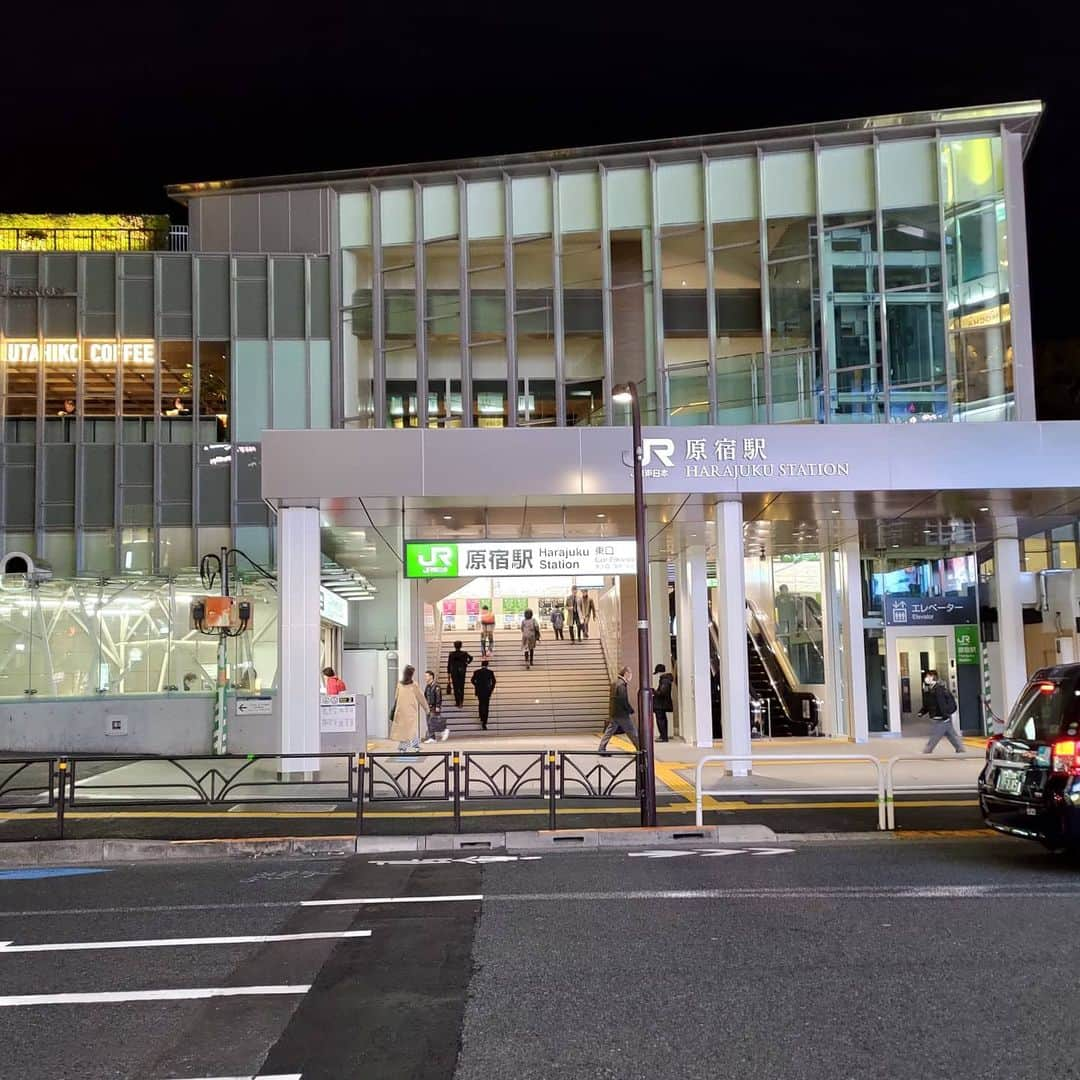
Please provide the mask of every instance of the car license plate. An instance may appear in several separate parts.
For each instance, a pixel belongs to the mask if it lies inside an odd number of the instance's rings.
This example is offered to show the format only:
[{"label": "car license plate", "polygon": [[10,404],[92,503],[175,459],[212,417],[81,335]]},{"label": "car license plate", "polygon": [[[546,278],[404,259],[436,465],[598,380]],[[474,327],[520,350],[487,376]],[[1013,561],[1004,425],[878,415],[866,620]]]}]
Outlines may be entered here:
[{"label": "car license plate", "polygon": [[1003,793],[1015,795],[1020,794],[1023,784],[1023,772],[1018,770],[1006,769],[1001,769],[998,774],[996,784],[996,790]]}]

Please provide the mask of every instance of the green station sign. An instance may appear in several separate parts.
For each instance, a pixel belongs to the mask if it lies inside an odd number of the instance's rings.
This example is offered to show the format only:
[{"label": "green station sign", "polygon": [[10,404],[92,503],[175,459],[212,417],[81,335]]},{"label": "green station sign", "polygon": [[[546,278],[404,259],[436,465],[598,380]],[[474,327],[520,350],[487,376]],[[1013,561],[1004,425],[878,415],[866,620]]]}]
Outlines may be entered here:
[{"label": "green station sign", "polygon": [[978,665],[980,661],[980,650],[979,629],[977,625],[972,624],[954,626],[955,638],[955,656],[957,665]]}]

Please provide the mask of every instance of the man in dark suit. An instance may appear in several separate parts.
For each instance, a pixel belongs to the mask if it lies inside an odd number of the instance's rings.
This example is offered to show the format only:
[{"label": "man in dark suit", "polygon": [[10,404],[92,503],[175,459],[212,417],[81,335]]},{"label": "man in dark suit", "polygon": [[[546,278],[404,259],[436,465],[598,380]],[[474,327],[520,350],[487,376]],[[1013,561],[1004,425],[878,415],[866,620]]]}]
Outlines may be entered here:
[{"label": "man in dark suit", "polygon": [[608,754],[607,746],[611,738],[617,733],[622,732],[630,739],[636,750],[639,746],[636,729],[633,718],[634,711],[629,698],[629,684],[632,678],[630,667],[623,667],[620,671],[614,687],[612,716],[605,729],[598,749],[601,754]]}]

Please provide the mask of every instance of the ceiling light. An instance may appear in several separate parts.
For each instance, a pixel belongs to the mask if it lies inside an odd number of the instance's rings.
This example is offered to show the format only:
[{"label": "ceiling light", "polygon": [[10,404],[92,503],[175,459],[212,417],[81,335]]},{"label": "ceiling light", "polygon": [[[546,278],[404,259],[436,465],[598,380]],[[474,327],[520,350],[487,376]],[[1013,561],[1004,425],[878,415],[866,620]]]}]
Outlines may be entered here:
[{"label": "ceiling light", "polygon": [[838,509],[832,509],[831,512],[833,514],[839,514],[841,511]]},{"label": "ceiling light", "polygon": [[602,519],[606,517],[606,513],[597,513],[596,516],[598,519]]},{"label": "ceiling light", "polygon": [[919,227],[906,224],[899,224],[895,227],[897,232],[920,239],[927,239],[927,233],[925,229]]},{"label": "ceiling light", "polygon": [[452,515],[443,515],[443,520],[446,521],[451,521],[452,519]]},{"label": "ceiling light", "polygon": [[986,506],[983,506],[978,508],[980,512],[988,512],[990,508]]}]

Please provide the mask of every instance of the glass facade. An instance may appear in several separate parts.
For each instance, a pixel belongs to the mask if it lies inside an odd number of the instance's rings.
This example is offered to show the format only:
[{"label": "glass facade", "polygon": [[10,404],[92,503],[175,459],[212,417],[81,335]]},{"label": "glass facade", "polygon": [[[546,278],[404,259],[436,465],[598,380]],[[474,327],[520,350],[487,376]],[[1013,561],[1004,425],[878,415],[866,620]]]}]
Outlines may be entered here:
[{"label": "glass facade", "polygon": [[[109,695],[212,691],[216,680],[217,638],[199,633],[189,626],[190,599],[204,591],[197,577],[181,575],[175,579],[87,578],[56,580],[31,587],[8,580],[0,597],[0,697],[89,697]],[[231,685],[245,691],[264,691],[275,685],[277,662],[277,594],[261,580],[244,583],[237,592],[255,601],[254,631],[228,641]]]},{"label": "glass facade", "polygon": [[3,487],[0,516],[4,550],[24,550],[50,561],[56,578],[119,574],[166,574],[192,566],[212,538],[230,544],[241,529],[255,559],[271,557],[270,519],[259,489],[259,441],[264,428],[329,428],[332,419],[329,261],[327,256],[67,253],[0,253],[0,277],[20,295],[0,297],[0,341]]},{"label": "glass facade", "polygon": [[842,145],[813,141],[802,149],[696,150],[692,160],[601,158],[498,174],[395,178],[339,196],[345,422],[360,426],[479,426],[623,423],[623,410],[609,407],[613,385],[635,380],[649,421],[677,425],[708,423],[870,423],[1013,419],[1016,414],[1009,300],[1005,152],[1020,152],[992,128],[985,133],[904,137],[901,131]]}]

